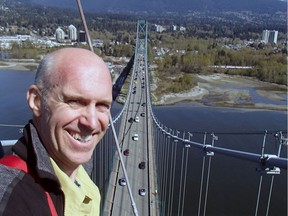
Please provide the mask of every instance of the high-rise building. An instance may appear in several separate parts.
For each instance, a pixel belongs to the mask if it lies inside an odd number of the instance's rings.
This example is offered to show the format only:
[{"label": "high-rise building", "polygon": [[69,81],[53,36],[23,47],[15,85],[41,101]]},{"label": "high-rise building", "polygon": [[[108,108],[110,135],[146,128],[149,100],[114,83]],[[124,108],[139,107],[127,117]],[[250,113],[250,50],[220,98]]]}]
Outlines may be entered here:
[{"label": "high-rise building", "polygon": [[70,25],[68,28],[68,36],[71,41],[76,41],[77,39],[77,30],[75,26],[74,25]]},{"label": "high-rise building", "polygon": [[268,43],[269,35],[269,30],[263,30],[262,35],[262,42],[266,44]]},{"label": "high-rise building", "polygon": [[273,30],[275,31],[270,31],[269,38],[268,42],[272,43],[277,44],[278,32],[278,31]]},{"label": "high-rise building", "polygon": [[270,43],[272,43],[277,44],[278,32],[279,31],[272,30],[274,31],[268,30],[263,30],[262,35],[262,42],[266,44],[269,42]]},{"label": "high-rise building", "polygon": [[59,42],[63,42],[65,39],[65,34],[63,30],[59,27],[56,29],[56,40]]}]

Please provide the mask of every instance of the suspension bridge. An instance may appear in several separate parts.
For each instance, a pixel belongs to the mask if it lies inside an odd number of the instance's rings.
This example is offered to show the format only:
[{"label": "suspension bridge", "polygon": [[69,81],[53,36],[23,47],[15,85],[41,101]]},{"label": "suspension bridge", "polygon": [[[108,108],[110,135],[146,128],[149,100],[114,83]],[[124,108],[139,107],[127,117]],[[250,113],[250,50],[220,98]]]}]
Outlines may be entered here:
[{"label": "suspension bridge", "polygon": [[[273,194],[274,178],[281,176],[287,181],[287,140],[281,131],[274,133],[266,131],[258,135],[262,144],[258,152],[252,152],[221,147],[215,145],[219,135],[212,133],[195,134],[166,127],[157,118],[153,111],[150,96],[150,82],[147,53],[147,21],[139,20],[137,24],[137,36],[133,66],[131,70],[130,80],[125,102],[118,116],[113,121],[118,132],[115,138],[117,145],[112,145],[113,129],[109,130],[103,145],[98,145],[102,153],[95,154],[95,167],[103,173],[95,176],[95,180],[102,190],[103,204],[102,215],[225,215],[225,211],[209,210],[209,206],[217,209],[213,203],[218,203],[215,194],[209,196],[210,185],[214,185],[211,176],[215,176],[211,166],[214,160],[218,168],[225,169],[226,163],[235,158],[243,163],[243,172],[254,172],[258,177],[257,184],[253,183],[251,186],[255,192],[254,197],[242,196],[231,189],[231,193],[227,198],[236,196],[236,204],[251,209],[249,215],[269,215],[272,208],[281,215],[285,215],[287,211],[287,192],[283,192],[281,200],[273,201]],[[271,142],[274,138],[277,143],[277,152],[267,152],[266,143]],[[233,205],[229,207],[229,201],[224,199],[224,203],[220,204],[218,208],[231,209]],[[232,176],[228,177],[222,176],[237,184],[231,186],[241,191],[246,188],[238,188],[237,182]],[[196,189],[191,184],[191,172],[198,176],[198,181],[194,182]],[[238,208],[233,215],[247,215],[247,211],[240,212]],[[185,208],[193,206],[193,213],[186,213]],[[120,180],[126,179],[124,187]],[[287,185],[282,185],[283,189],[287,190]],[[194,136],[199,141],[193,141]],[[232,215],[230,210],[226,215]],[[219,197],[223,196],[219,190]],[[141,168],[141,163],[146,165]],[[223,187],[229,187],[224,183]],[[197,167],[191,164],[198,164]],[[191,200],[191,195],[195,196]],[[145,192],[141,193],[142,188]],[[220,181],[225,182],[222,178]]]},{"label": "suspension bridge", "polygon": [[[267,215],[271,212],[276,212],[284,216],[287,212],[287,192],[283,193],[280,200],[273,201],[273,194],[274,178],[284,178],[285,183],[287,179],[287,140],[284,136],[288,132],[271,132],[267,131],[257,134],[262,144],[258,152],[253,151],[230,149],[226,147],[217,147],[215,144],[221,134],[208,133],[196,134],[186,131],[169,128],[162,124],[154,113],[150,97],[150,82],[147,53],[147,22],[141,19],[137,24],[137,30],[135,54],[125,69],[123,75],[115,82],[113,95],[115,99],[124,83],[124,77],[129,79],[129,87],[126,91],[126,100],[119,114],[110,121],[113,123],[95,153],[93,178],[101,190],[103,200],[102,205],[102,215],[231,215],[231,208],[243,204],[244,211],[237,210],[233,211],[233,215],[247,215],[247,208],[250,215]],[[230,187],[231,193],[224,202],[219,204],[217,195],[209,195],[209,191],[214,191],[213,187],[209,190],[210,183],[214,185],[211,176],[215,176],[212,167],[212,163],[216,163],[219,171],[219,167],[225,167],[233,158],[240,159],[244,173],[253,172],[257,177],[257,182],[248,187],[249,195],[254,190],[254,196],[244,195],[240,191],[248,188],[238,188],[237,182],[246,180],[241,175],[229,176],[222,174],[229,183],[225,185],[224,180],[220,179],[224,188]],[[271,139],[277,143],[277,152],[267,152],[266,143],[271,143]],[[191,173],[199,177],[196,183],[194,179],[195,189],[191,183]],[[191,209],[191,205],[194,210],[188,214],[186,208]],[[287,185],[283,184],[283,189],[287,190]],[[230,199],[236,201],[231,206]],[[131,68],[131,75],[126,74]],[[223,196],[220,188],[219,197]],[[236,185],[230,185],[233,181]],[[218,205],[218,210],[214,203]],[[209,206],[214,210],[209,210]]]},{"label": "suspension bridge", "polygon": [[[150,78],[147,52],[148,24],[145,20],[138,20],[137,25],[137,30],[135,52],[133,57],[122,74],[115,83],[113,89],[113,96],[114,100],[119,95],[125,80],[130,82],[125,92],[125,101],[118,114],[110,118],[110,124],[106,134],[97,147],[93,156],[93,169],[90,175],[100,189],[102,199],[101,206],[101,215],[105,216],[110,215],[149,215],[153,216],[162,215],[200,215],[287,215],[287,131],[272,132],[268,131],[257,134],[262,146],[256,151],[245,147],[244,142],[241,149],[229,148],[229,145],[222,145],[217,141],[224,134],[204,133],[196,133],[169,128],[160,122],[154,112],[150,96]],[[239,186],[239,182],[246,180],[246,176],[256,179],[251,185]],[[242,170],[225,170],[231,162],[239,165]],[[271,151],[267,146],[272,142],[276,143],[277,151]],[[15,141],[2,140],[1,145],[6,146],[12,145]],[[221,177],[216,177],[216,173],[220,173]],[[280,186],[276,182],[283,182]]]}]

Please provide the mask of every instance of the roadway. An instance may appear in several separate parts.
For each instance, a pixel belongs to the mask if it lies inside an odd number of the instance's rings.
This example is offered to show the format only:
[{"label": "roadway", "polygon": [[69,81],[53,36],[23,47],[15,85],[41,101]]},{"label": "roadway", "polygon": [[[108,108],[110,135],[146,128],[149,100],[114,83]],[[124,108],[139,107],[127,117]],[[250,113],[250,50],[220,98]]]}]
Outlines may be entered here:
[{"label": "roadway", "polygon": [[[109,184],[109,189],[106,198],[104,208],[104,215],[120,216],[131,215],[135,215],[129,194],[128,185],[130,186],[134,202],[138,212],[138,215],[156,215],[155,194],[155,175],[153,158],[152,137],[152,132],[150,120],[150,114],[147,108],[147,101],[146,70],[144,62],[144,55],[136,55],[137,59],[134,60],[134,70],[131,77],[132,81],[130,89],[131,91],[127,98],[128,104],[122,118],[121,129],[118,138],[128,178],[125,185],[119,182],[125,175],[119,161],[120,159],[118,154],[116,152],[115,159],[116,162],[113,169]],[[139,189],[144,189],[145,193],[140,193]]]}]

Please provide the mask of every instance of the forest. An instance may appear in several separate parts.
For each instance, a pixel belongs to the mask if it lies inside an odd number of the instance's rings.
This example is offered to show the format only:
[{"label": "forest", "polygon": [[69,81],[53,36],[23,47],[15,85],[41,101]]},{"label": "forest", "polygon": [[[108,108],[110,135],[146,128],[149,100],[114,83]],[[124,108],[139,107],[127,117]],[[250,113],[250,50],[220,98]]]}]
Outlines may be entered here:
[{"label": "forest", "polygon": [[[246,46],[236,50],[228,47],[213,38],[208,40],[193,38],[185,39],[181,38],[177,39],[173,38],[166,38],[163,47],[169,47],[169,44],[173,44],[173,49],[170,45],[170,49],[174,52],[169,52],[161,59],[157,61],[158,68],[158,72],[162,73],[164,72],[169,75],[175,74],[177,72],[181,72],[191,74],[223,73],[231,75],[238,75],[254,77],[262,81],[280,84],[287,85],[287,53],[286,48],[278,49],[270,45],[257,44],[257,43]],[[235,66],[242,66],[244,67],[241,69],[218,68],[210,66],[226,66],[224,65]],[[229,44],[240,43],[240,41],[234,41],[230,40]],[[185,52],[176,52],[180,49]],[[243,68],[248,66],[250,68]]]},{"label": "forest", "polygon": [[[252,22],[245,24],[232,20],[228,22],[227,19],[216,22],[210,19],[196,19],[190,22],[186,21],[182,24],[188,29],[184,32],[177,31],[175,32],[165,31],[161,33],[151,31],[151,24],[158,23],[168,26],[177,23],[181,23],[181,19],[174,20],[163,17],[150,17],[148,39],[149,63],[158,65],[156,73],[163,79],[171,75],[180,74],[169,86],[169,91],[178,92],[190,87],[194,82],[190,75],[195,74],[221,73],[254,77],[262,81],[280,84],[287,85],[287,43],[269,44],[264,44],[260,42],[261,34],[261,29],[268,26],[257,24]],[[18,7],[15,5],[10,11],[0,10],[1,29],[5,29],[5,31],[0,31],[0,35],[35,34],[44,37],[52,36],[58,26],[67,26],[71,24],[75,25],[77,29],[81,29],[82,24],[77,11],[70,9],[58,9],[46,7],[42,8],[29,5]],[[95,51],[103,56],[128,57],[132,57],[134,52],[137,17],[131,15],[115,14],[86,14],[87,24],[92,38],[102,40],[104,45],[100,48],[96,48]],[[14,43],[11,50],[1,50],[10,53],[10,58],[27,58],[40,59],[42,55],[56,48],[42,47],[29,41],[25,41],[21,43]],[[222,65],[247,66],[251,68],[243,69],[221,69],[212,66],[224,66]],[[280,41],[286,41],[287,33],[283,31],[283,23],[278,23],[280,28],[278,39]],[[166,51],[162,56],[158,56],[156,49],[162,49]],[[83,46],[85,45],[79,44],[73,46]]]}]

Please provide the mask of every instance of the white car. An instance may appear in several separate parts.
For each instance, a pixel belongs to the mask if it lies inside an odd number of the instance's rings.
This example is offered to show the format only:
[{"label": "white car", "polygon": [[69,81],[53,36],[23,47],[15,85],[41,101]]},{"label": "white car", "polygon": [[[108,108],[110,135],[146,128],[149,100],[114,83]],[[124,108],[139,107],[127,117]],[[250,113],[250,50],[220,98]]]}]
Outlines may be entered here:
[{"label": "white car", "polygon": [[123,177],[119,179],[119,185],[122,186],[126,186],[126,179]]},{"label": "white car", "polygon": [[135,122],[139,123],[137,122],[139,122],[139,117],[137,115],[135,118]]},{"label": "white car", "polygon": [[134,136],[132,136],[132,140],[137,141],[138,141],[139,137],[138,138],[138,134],[134,134]]},{"label": "white car", "polygon": [[146,194],[146,190],[144,189],[139,189],[139,195],[141,196],[145,196]]}]

